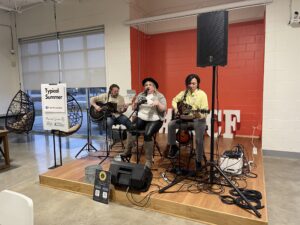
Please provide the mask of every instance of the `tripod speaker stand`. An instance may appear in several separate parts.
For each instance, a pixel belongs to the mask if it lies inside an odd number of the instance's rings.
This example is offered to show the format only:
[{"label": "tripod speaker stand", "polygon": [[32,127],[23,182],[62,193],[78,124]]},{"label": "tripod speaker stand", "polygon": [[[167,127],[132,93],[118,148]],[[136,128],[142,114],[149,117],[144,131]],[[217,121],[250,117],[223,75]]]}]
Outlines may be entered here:
[{"label": "tripod speaker stand", "polygon": [[202,67],[212,66],[212,84],[211,123],[211,129],[210,156],[210,160],[207,164],[208,167],[210,167],[209,180],[210,185],[214,185],[214,180],[216,176],[216,173],[219,173],[227,182],[238,194],[249,207],[249,208],[253,210],[257,217],[261,218],[261,214],[257,210],[243,194],[230,180],[224,173],[217,164],[214,160],[214,126],[215,120],[214,115],[215,103],[215,99],[217,71],[217,66],[219,65],[223,66],[227,65],[228,34],[228,11],[217,11],[215,12],[211,12],[197,15],[197,66]]}]

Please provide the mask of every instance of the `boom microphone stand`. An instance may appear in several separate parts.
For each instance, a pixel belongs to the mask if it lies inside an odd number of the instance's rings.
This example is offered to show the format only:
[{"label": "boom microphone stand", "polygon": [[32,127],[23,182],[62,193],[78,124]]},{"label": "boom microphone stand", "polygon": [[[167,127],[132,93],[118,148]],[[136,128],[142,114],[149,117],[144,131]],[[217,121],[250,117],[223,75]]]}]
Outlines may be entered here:
[{"label": "boom microphone stand", "polygon": [[76,155],[75,158],[77,158],[77,157],[83,150],[87,150],[89,152],[92,150],[97,151],[97,150],[93,145],[91,139],[91,124],[89,112],[90,107],[90,103],[89,99],[90,95],[90,91],[88,87],[87,90],[87,95],[88,93],[87,100],[87,106],[86,110],[87,116],[87,142],[79,151]]},{"label": "boom microphone stand", "polygon": [[[146,96],[145,98],[144,96],[137,100],[136,107],[131,114],[130,113],[129,119],[134,115],[132,114],[136,114],[136,120],[137,121],[133,122],[133,126],[130,132],[135,133],[136,138],[135,142],[137,147],[136,154],[137,154],[136,159],[137,157],[136,163],[138,164],[140,160],[140,154],[138,148],[138,144],[139,132],[137,128],[137,122],[139,109],[140,105],[146,103],[147,101]],[[123,157],[122,160],[123,161],[125,161],[130,162],[130,158]],[[126,140],[129,141],[131,140]]]}]

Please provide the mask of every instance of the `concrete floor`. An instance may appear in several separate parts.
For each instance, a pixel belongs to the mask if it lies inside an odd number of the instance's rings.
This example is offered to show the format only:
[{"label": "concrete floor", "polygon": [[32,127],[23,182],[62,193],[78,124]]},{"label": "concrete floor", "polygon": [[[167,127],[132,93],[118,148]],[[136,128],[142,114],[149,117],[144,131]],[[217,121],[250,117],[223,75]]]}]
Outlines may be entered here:
[{"label": "concrete floor", "polygon": [[[48,171],[48,167],[53,166],[52,136],[36,135],[14,135],[10,134],[9,141],[12,168],[6,171],[0,170],[0,190],[8,189],[22,193],[33,199],[34,205],[34,219],[36,225],[59,225],[72,224],[76,225],[85,224],[93,225],[100,224],[120,224],[124,225],[129,224],[158,225],[156,224],[173,225],[191,225],[200,223],[150,211],[122,206],[112,202],[108,205],[101,204],[85,196],[57,190],[40,186],[38,180],[38,174]],[[300,198],[299,194],[300,180],[300,159],[281,158],[266,156],[264,160],[266,179],[267,198],[268,206],[269,224],[273,225],[294,224],[299,224],[300,218]],[[68,138],[63,140],[63,163],[73,159],[76,154],[86,142],[86,139]],[[93,142],[96,148],[100,146],[101,139],[98,143]],[[88,152],[84,151],[80,156],[84,156]]]}]

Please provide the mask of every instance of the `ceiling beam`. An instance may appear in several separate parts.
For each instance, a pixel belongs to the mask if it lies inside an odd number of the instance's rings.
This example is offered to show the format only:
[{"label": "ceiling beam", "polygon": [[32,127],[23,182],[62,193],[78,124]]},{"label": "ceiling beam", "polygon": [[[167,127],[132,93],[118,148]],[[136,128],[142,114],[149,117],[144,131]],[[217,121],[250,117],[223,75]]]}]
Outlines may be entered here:
[{"label": "ceiling beam", "polygon": [[4,6],[0,4],[0,9],[4,9],[3,10],[11,12],[12,11],[16,11],[16,9],[11,8]]},{"label": "ceiling beam", "polygon": [[202,8],[180,12],[173,13],[150,17],[133,20],[126,21],[125,24],[128,25],[137,25],[151,23],[160,21],[173,19],[178,18],[193,16],[203,13],[222,10],[232,10],[250,7],[265,5],[273,2],[273,0],[250,0],[246,1],[243,1],[225,4]]}]

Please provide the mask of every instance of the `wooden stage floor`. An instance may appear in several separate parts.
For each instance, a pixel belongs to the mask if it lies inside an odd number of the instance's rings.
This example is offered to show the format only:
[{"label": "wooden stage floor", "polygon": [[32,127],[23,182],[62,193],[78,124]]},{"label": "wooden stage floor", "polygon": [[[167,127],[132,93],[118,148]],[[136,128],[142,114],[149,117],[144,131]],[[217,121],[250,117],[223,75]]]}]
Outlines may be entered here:
[{"label": "wooden stage floor", "polygon": [[[218,144],[218,151],[221,153],[226,150],[230,150],[233,146],[239,144],[243,145],[249,160],[254,160],[255,167],[250,171],[257,174],[257,178],[247,178],[246,181],[242,178],[234,180],[239,183],[239,186],[257,190],[262,193],[262,204],[264,208],[258,211],[262,214],[261,218],[256,217],[254,213],[240,208],[235,205],[227,205],[222,203],[217,192],[221,190],[219,186],[215,185],[214,188],[215,195],[207,190],[207,184],[198,182],[191,180],[185,180],[174,186],[161,194],[157,193],[158,187],[162,188],[168,184],[166,180],[172,180],[174,175],[165,171],[171,167],[170,160],[159,156],[154,157],[153,179],[149,191],[144,193],[135,193],[126,195],[126,190],[116,188],[112,187],[110,200],[127,206],[136,207],[128,200],[133,198],[138,201],[144,198],[148,193],[152,192],[151,196],[148,203],[145,208],[152,210],[209,224],[220,224],[224,225],[228,224],[255,225],[262,225],[268,224],[267,207],[265,187],[265,181],[263,165],[263,161],[260,141],[255,139],[255,144],[258,150],[258,154],[253,156],[252,151],[251,138],[236,137],[232,139],[226,139],[220,138]],[[40,175],[40,184],[59,189],[83,194],[92,197],[93,193],[93,185],[85,182],[85,167],[98,164],[100,161],[100,158],[88,156],[83,158],[69,162],[57,168]],[[157,139],[162,152],[165,148],[166,144],[166,134],[158,134]],[[210,151],[209,144],[209,137],[206,137],[205,146],[205,150],[208,160]],[[109,158],[102,163],[103,170],[109,170],[110,160]],[[225,187],[223,195],[227,195],[230,188]],[[113,150],[121,150],[121,147],[114,147]],[[164,172],[166,174],[165,178],[161,177]],[[191,161],[191,169],[195,166]],[[114,152],[110,155],[115,155],[119,153]],[[140,163],[144,162],[143,155]]]}]

